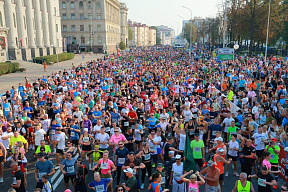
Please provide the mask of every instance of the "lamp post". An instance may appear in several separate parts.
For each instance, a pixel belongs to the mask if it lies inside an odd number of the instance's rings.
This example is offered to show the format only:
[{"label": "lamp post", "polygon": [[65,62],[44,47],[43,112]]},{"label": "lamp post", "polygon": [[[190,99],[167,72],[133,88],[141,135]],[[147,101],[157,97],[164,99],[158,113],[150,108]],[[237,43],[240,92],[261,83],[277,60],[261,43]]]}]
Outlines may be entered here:
[{"label": "lamp post", "polygon": [[192,44],[192,35],[193,31],[192,33],[193,27],[192,12],[193,11],[189,8],[184,6],[182,6],[183,8],[188,9],[191,13],[191,26],[190,41],[190,48],[189,55],[191,59]]},{"label": "lamp post", "polygon": [[267,30],[266,37],[266,41],[265,56],[264,61],[265,65],[267,61],[267,47],[268,49],[267,45],[268,47],[268,42],[269,30],[270,18],[270,14],[271,0],[269,0],[269,4],[268,17]]},{"label": "lamp post", "polygon": [[225,0],[225,11],[224,16],[223,31],[223,48],[225,48],[225,42],[226,30],[227,24],[226,26],[227,18],[227,0]]}]

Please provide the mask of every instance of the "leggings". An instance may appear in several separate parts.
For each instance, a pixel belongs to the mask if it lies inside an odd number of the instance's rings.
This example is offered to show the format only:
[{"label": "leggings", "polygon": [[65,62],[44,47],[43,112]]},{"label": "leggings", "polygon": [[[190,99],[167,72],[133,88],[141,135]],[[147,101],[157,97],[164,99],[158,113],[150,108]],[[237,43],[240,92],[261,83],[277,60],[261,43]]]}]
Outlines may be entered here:
[{"label": "leggings", "polygon": [[122,166],[117,166],[117,185],[119,185],[120,181],[121,174],[122,170]]},{"label": "leggings", "polygon": [[148,181],[152,174],[152,168],[151,161],[150,161],[146,163],[144,163],[146,167],[143,169],[142,170],[142,183],[146,182],[145,181],[146,173],[146,168],[148,172]]}]

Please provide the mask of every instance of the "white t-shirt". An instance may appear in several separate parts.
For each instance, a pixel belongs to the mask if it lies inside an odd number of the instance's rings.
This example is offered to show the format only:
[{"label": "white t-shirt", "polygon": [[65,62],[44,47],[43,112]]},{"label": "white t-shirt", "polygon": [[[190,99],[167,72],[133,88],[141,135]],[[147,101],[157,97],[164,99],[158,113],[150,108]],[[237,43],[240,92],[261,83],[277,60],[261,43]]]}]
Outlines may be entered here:
[{"label": "white t-shirt", "polygon": [[234,148],[231,150],[230,151],[229,149],[228,154],[234,157],[237,156],[237,152],[239,151],[233,150],[233,149],[239,149],[239,144],[235,139],[235,141],[234,143],[231,139],[228,143],[229,144],[229,148]]},{"label": "white t-shirt", "polygon": [[173,178],[173,183],[176,183],[175,179],[178,181],[182,180],[181,179],[182,174],[183,176],[183,164],[182,162],[180,166],[179,166],[175,163],[172,164]]},{"label": "white t-shirt", "polygon": [[58,142],[57,149],[64,150],[65,146],[65,133],[61,132],[60,134],[55,135],[56,139]]},{"label": "white t-shirt", "polygon": [[78,121],[80,121],[81,123],[82,119],[83,113],[82,111],[76,112],[76,110],[73,114],[73,117],[76,116],[78,117]]},{"label": "white t-shirt", "polygon": [[40,141],[43,140],[44,140],[44,135],[46,132],[42,129],[38,129],[40,130],[35,131],[34,136],[35,134],[35,144],[36,146],[40,146]]},{"label": "white t-shirt", "polygon": [[141,134],[139,132],[140,130],[139,129],[135,129],[134,133],[135,131],[135,140],[137,141],[141,141]]},{"label": "white t-shirt", "polygon": [[104,145],[102,144],[99,145],[99,148],[106,148],[110,147],[108,146],[108,142],[110,138],[110,136],[106,133],[102,134],[102,133],[98,134],[97,133],[96,140],[99,140],[101,142],[107,142],[107,144]]},{"label": "white t-shirt", "polygon": [[224,132],[227,133],[228,131],[228,127],[231,126],[231,122],[234,121],[236,121],[231,117],[229,118],[225,118],[223,122],[225,125],[225,127]]},{"label": "white t-shirt", "polygon": [[254,133],[253,136],[254,139],[255,137],[256,150],[261,150],[265,149],[265,144],[264,142],[267,138],[268,140],[267,134],[263,133]]},{"label": "white t-shirt", "polygon": [[[100,126],[96,124],[93,128],[93,132],[101,131],[102,124],[101,126],[100,124]],[[96,140],[97,135],[101,133],[96,133],[95,138]]]},{"label": "white t-shirt", "polygon": [[180,139],[179,146],[179,150],[184,150],[185,148],[185,147],[186,133],[185,135],[182,133],[180,133]]},{"label": "white t-shirt", "polygon": [[2,142],[6,149],[9,149],[9,146],[10,138],[3,140],[2,138],[8,136],[14,136],[13,132],[8,133],[6,130],[2,135],[1,138],[1,142]]},{"label": "white t-shirt", "polygon": [[192,118],[193,115],[191,111],[189,109],[188,111],[184,110],[185,123],[186,122],[188,122],[190,118]]},{"label": "white t-shirt", "polygon": [[47,133],[48,130],[51,124],[51,119],[44,119],[42,122],[42,129]]}]

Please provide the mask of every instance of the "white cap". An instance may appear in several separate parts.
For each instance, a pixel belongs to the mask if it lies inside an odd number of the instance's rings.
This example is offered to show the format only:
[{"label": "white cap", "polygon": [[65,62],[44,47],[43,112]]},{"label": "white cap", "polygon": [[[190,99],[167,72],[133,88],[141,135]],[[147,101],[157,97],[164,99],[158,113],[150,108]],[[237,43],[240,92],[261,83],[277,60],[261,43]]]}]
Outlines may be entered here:
[{"label": "white cap", "polygon": [[286,152],[288,152],[288,147],[285,147],[284,150]]},{"label": "white cap", "polygon": [[187,96],[185,99],[186,100],[188,100]]},{"label": "white cap", "polygon": [[57,113],[56,116],[60,115],[60,113]]},{"label": "white cap", "polygon": [[133,169],[132,168],[131,168],[124,169],[124,172],[129,172],[127,173],[133,174]]},{"label": "white cap", "polygon": [[219,137],[214,140],[216,141],[222,141],[223,143],[223,138],[221,137]]},{"label": "white cap", "polygon": [[175,159],[181,159],[181,155],[177,155],[176,154]]},{"label": "white cap", "polygon": [[83,131],[86,132],[84,131],[88,132],[88,128],[84,128]]}]

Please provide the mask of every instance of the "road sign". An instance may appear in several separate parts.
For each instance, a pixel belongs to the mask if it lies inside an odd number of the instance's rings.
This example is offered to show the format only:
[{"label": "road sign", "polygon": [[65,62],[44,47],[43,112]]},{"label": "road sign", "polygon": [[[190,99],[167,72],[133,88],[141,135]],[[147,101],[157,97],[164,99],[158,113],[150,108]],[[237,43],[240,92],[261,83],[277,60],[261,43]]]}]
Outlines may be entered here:
[{"label": "road sign", "polygon": [[230,55],[234,54],[234,49],[232,48],[219,48],[218,54],[221,55]]},{"label": "road sign", "polygon": [[219,60],[233,60],[233,55],[219,55]]},{"label": "road sign", "polygon": [[219,48],[218,54],[219,60],[233,60],[234,54],[234,49],[232,48]]}]

